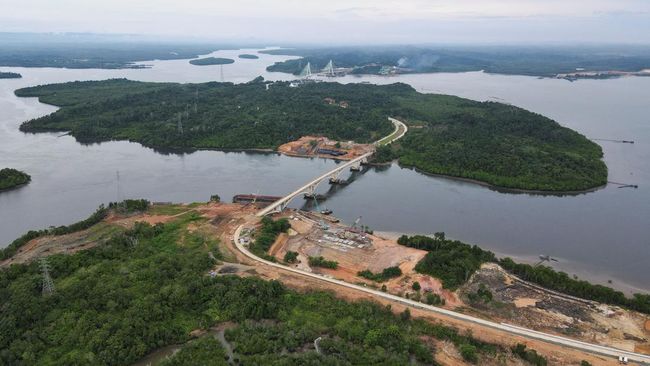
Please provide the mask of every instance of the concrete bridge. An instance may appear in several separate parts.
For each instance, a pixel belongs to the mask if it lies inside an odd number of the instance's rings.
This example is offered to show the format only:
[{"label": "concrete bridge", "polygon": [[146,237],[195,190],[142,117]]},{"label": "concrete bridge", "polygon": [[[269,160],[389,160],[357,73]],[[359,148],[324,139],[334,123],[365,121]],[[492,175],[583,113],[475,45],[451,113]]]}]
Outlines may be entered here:
[{"label": "concrete bridge", "polygon": [[[355,171],[360,170],[362,164],[367,162],[369,157],[373,155],[373,151],[341,164],[333,169],[316,178],[294,191],[261,210],[256,215],[260,217],[273,213],[280,212],[285,209],[293,198],[302,195],[315,195],[315,191],[318,185],[325,180],[335,182],[339,180],[341,173],[348,169]],[[374,143],[376,146],[389,144],[404,136],[408,129],[406,125],[402,122],[393,118],[389,118],[395,127],[395,130],[389,135]]]}]

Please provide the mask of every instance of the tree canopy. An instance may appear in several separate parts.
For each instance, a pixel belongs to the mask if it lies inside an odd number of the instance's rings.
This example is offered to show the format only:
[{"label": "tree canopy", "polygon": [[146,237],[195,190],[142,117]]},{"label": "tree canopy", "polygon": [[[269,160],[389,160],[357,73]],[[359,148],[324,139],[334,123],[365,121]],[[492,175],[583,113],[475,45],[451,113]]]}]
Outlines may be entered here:
[{"label": "tree canopy", "polygon": [[28,183],[31,181],[31,176],[21,171],[15,169],[9,168],[0,169],[0,191],[11,189]]},{"label": "tree canopy", "polygon": [[[151,147],[168,149],[209,148],[243,149],[262,148],[271,149],[306,135],[323,135],[336,140],[375,141],[391,133],[394,127],[386,118],[391,115],[404,121],[411,127],[404,138],[394,145],[380,148],[377,161],[399,160],[400,164],[426,172],[472,179],[499,187],[546,191],[578,191],[605,185],[607,178],[607,168],[603,161],[601,147],[581,135],[543,116],[509,105],[492,102],[478,102],[451,96],[419,93],[406,84],[385,85],[322,83],[306,83],[294,88],[287,82],[268,83],[259,78],[249,83],[241,84],[221,83],[185,84],[135,82],[122,79],[101,81],[77,82],[33,87],[16,90],[18,96],[39,97],[41,101],[63,107],[52,114],[23,123],[20,129],[28,132],[51,131],[68,131],[80,141],[86,142],[128,139]],[[347,108],[325,103],[325,98],[347,101]]]}]

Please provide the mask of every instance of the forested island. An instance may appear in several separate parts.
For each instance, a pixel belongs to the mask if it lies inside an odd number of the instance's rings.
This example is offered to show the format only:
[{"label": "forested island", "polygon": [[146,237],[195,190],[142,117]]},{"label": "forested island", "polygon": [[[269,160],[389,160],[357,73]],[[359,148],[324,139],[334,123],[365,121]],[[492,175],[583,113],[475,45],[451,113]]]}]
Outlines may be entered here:
[{"label": "forested island", "polygon": [[238,56],[241,59],[258,59],[260,58],[256,55],[252,54],[242,54]]},{"label": "forested island", "polygon": [[194,59],[189,61],[190,64],[199,66],[216,65],[220,65],[231,64],[235,62],[233,59],[225,58],[206,57],[208,58],[204,58]]},{"label": "forested island", "polygon": [[[62,107],[53,114],[23,123],[20,130],[27,132],[67,131],[81,142],[117,140],[136,141],[150,147],[172,149],[272,149],[306,135],[320,134],[339,141],[372,142],[391,133],[393,128],[387,116],[398,118],[409,124],[409,131],[399,144],[378,149],[377,162],[399,159],[400,164],[418,169],[424,172],[472,179],[500,187],[544,191],[579,191],[605,185],[608,171],[602,160],[602,148],[581,135],[543,116],[509,105],[492,102],[478,102],[451,96],[418,93],[406,84],[395,84],[382,86],[366,84],[306,83],[294,88],[287,82],[268,83],[259,78],[252,82],[244,84],[219,83],[185,84],[135,82],[121,79],[104,81],[76,82],[24,88],[16,91],[17,96],[38,97],[42,102]],[[326,98],[346,101],[346,108],[326,103]]]},{"label": "forested island", "polygon": [[18,73],[10,72],[0,72],[0,79],[13,79],[22,78],[22,75]]},{"label": "forested island", "polygon": [[9,168],[0,169],[0,191],[16,188],[29,183],[31,180],[31,176],[21,171],[15,169]]},{"label": "forested island", "polygon": [[424,46],[351,46],[345,47],[279,49],[259,51],[266,54],[298,56],[302,58],[278,62],[266,68],[270,71],[290,73],[297,75],[309,61],[312,71],[323,69],[331,59],[336,67],[349,68],[345,73],[364,74],[419,73],[483,71],[490,73],[554,77],[559,74],[570,73],[578,70],[582,72],[614,70],[636,72],[650,67],[650,48],[646,47],[568,46],[527,47],[523,46],[477,46],[473,47],[453,46],[444,47]]}]

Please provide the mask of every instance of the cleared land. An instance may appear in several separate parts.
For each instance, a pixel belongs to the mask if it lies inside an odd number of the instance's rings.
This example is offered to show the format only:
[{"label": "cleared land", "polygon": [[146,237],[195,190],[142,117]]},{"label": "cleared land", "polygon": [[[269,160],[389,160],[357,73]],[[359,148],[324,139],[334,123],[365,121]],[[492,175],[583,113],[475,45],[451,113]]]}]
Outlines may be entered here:
[{"label": "cleared land", "polygon": [[[401,246],[394,241],[352,230],[344,224],[327,221],[328,229],[321,227],[321,215],[295,212],[287,212],[292,228],[287,234],[280,236],[271,250],[280,261],[288,250],[300,252],[297,267],[355,283],[364,283],[368,286],[378,287],[385,283],[388,292],[415,298],[414,281],[420,282],[420,294],[437,293],[446,300],[444,307],[498,321],[507,316],[507,322],[591,342],[603,344],[646,353],[650,334],[650,320],[641,314],[589,302],[572,300],[546,291],[530,287],[496,267],[486,265],[464,286],[454,293],[444,290],[437,279],[414,273],[413,267],[427,252]],[[156,223],[171,223],[183,218],[187,237],[179,237],[179,244],[191,242],[192,238],[201,237],[210,242],[216,242],[225,262],[216,264],[209,272],[215,275],[259,276],[268,279],[276,279],[291,287],[302,290],[330,290],[346,300],[367,299],[391,306],[393,311],[402,312],[404,305],[364,293],[254,262],[237,250],[231,240],[236,229],[243,224],[249,225],[258,222],[254,216],[259,208],[253,205],[210,203],[206,204],[155,206],[144,213],[129,215],[111,215],[101,223],[81,232],[55,237],[46,237],[33,240],[11,259],[0,264],[30,262],[39,257],[59,253],[70,253],[102,245],[109,234],[126,230],[141,221]],[[471,331],[478,338],[484,341],[509,346],[522,342],[546,356],[552,365],[578,364],[583,358],[595,365],[606,365],[612,360],[539,341],[525,339],[422,310],[411,308],[413,316]],[[357,276],[358,271],[367,269],[378,272],[389,266],[399,266],[403,275],[382,283],[375,283]],[[448,342],[430,338],[431,343],[436,345],[436,359],[440,362],[463,363],[456,346]],[[467,298],[482,283],[494,294],[493,303],[473,304]],[[338,270],[308,267],[308,256],[319,256],[339,262]],[[201,219],[185,220],[190,216],[198,214]],[[340,238],[337,233],[347,232]]]}]

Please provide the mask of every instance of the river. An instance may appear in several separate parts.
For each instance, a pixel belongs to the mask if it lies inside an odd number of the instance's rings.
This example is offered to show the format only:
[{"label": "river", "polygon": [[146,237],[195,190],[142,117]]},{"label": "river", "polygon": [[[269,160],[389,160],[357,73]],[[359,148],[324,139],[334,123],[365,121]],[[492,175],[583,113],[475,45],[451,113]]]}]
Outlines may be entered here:
[{"label": "river", "polygon": [[[541,253],[558,259],[554,267],[602,283],[612,280],[612,285],[625,290],[650,290],[650,112],[650,78],[634,77],[606,80],[583,80],[576,82],[520,76],[491,75],[479,72],[470,73],[348,77],[333,79],[340,82],[408,83],[420,91],[451,94],[478,100],[494,100],[510,103],[545,115],[593,139],[632,139],[635,144],[596,141],[603,147],[611,181],[638,184],[638,189],[609,186],[594,192],[573,196],[547,196],[498,192],[482,186],[446,178],[426,176],[396,165],[386,168],[372,168],[354,176],[355,183],[329,191],[325,205],[347,222],[362,216],[361,222],[377,231],[395,233],[431,233],[444,230],[451,237],[533,263]],[[0,193],[0,248],[28,230],[70,223],[86,217],[101,203],[132,197],[177,202],[205,201],[215,192],[227,201],[236,193],[284,194],[333,166],[332,160],[291,158],[275,154],[205,151],[183,154],[162,154],[134,143],[122,141],[88,145],[79,144],[72,137],[59,134],[24,134],[17,130],[21,122],[53,112],[55,107],[41,104],[34,98],[16,98],[12,90],[26,86],[76,80],[96,80],[120,77],[146,81],[199,82],[219,80],[245,82],[261,75],[270,80],[288,79],[291,75],[265,72],[265,66],[288,57],[261,54],[258,60],[238,60],[237,54],[256,52],[252,50],[216,51],[213,56],[235,58],[235,64],[220,66],[194,66],[183,60],[144,62],[152,68],[127,70],[82,70],[0,67],[4,71],[20,72],[24,78],[0,80],[0,167],[12,167],[32,174],[32,184],[16,190]],[[324,184],[319,189],[324,192],[332,188]],[[297,199],[294,208],[304,204]]]}]

